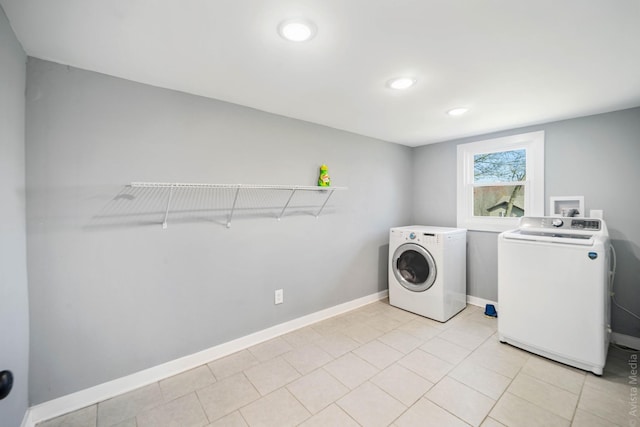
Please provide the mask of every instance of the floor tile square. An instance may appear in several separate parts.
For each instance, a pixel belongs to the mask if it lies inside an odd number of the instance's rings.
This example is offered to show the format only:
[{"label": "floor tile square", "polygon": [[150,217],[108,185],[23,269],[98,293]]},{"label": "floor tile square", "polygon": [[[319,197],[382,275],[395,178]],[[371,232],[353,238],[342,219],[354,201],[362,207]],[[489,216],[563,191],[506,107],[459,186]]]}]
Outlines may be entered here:
[{"label": "floor tile square", "polygon": [[250,426],[276,426],[281,427],[296,426],[311,416],[311,415],[284,387],[240,409],[241,414]]},{"label": "floor tile square", "polygon": [[219,380],[234,375],[260,363],[258,359],[253,354],[247,350],[243,350],[217,360],[210,362],[208,365],[215,377]]},{"label": "floor tile square", "polygon": [[415,319],[398,327],[398,330],[405,332],[423,341],[427,341],[441,333],[442,331],[441,327],[437,327],[426,323],[419,319]]},{"label": "floor tile square", "polygon": [[95,426],[97,422],[97,405],[91,405],[91,406],[84,408],[47,421],[42,422],[37,424],[37,427],[78,427]]},{"label": "floor tile square", "polygon": [[358,309],[359,312],[365,313],[371,315],[376,315],[380,313],[388,307],[389,303],[388,298],[385,298],[380,300],[363,306]]},{"label": "floor tile square", "polygon": [[472,351],[457,345],[439,337],[434,337],[421,346],[420,349],[455,365],[459,363],[467,357]]},{"label": "floor tile square", "polygon": [[530,356],[527,353],[509,345],[500,343],[497,341],[486,342],[470,355],[467,360],[471,361],[500,374],[510,378],[514,378],[526,362]]},{"label": "floor tile square", "polygon": [[401,330],[404,326],[414,322],[418,322],[424,325],[432,327],[440,331],[441,332],[451,327],[455,324],[456,319],[460,318],[464,314],[464,309],[462,312],[455,316],[451,319],[445,322],[438,321],[422,316],[416,315],[414,319],[397,328]]},{"label": "floor tile square", "polygon": [[323,369],[319,369],[293,382],[287,386],[288,390],[312,413],[316,413],[323,409],[350,391],[347,387]]},{"label": "floor tile square", "polygon": [[520,373],[516,377],[511,384],[508,389],[510,393],[546,409],[568,420],[572,419],[578,400],[578,395],[569,392],[565,390],[532,377],[526,374]]},{"label": "floor tile square", "polygon": [[549,427],[562,427],[570,425],[569,421],[549,411],[510,393],[506,392],[498,401],[490,413],[490,417],[509,427],[538,427],[542,426]]},{"label": "floor tile square", "polygon": [[[577,409],[571,424],[572,427],[608,427],[612,426],[612,422],[580,409]],[[628,423],[629,426],[633,425],[632,423]]]},{"label": "floor tile square", "polygon": [[375,385],[369,382],[366,382],[342,398],[337,402],[340,407],[360,424],[364,426],[387,426],[404,411],[406,410],[406,406],[390,396]]},{"label": "floor tile square", "polygon": [[301,328],[281,336],[285,341],[293,347],[296,348],[304,347],[320,339],[322,336],[310,326],[306,326],[308,327]]},{"label": "floor tile square", "polygon": [[463,320],[460,324],[456,325],[453,329],[457,329],[474,335],[480,338],[488,338],[496,333],[497,327],[496,319],[489,319],[484,316],[480,316],[478,312],[473,312]]},{"label": "floor tile square", "polygon": [[420,375],[431,382],[436,383],[450,371],[455,366],[447,362],[421,350],[417,349],[407,355],[398,361],[399,364]]},{"label": "floor tile square", "polygon": [[99,403],[98,406],[97,427],[111,426],[120,422],[136,416],[140,413],[164,403],[160,387],[157,382]]},{"label": "floor tile square", "polygon": [[353,353],[375,366],[379,369],[383,369],[400,359],[404,354],[377,340],[374,340],[354,350]]},{"label": "floor tile square", "polygon": [[246,422],[238,410],[208,425],[207,427],[250,427]]},{"label": "floor tile square", "polygon": [[324,369],[352,390],[367,380],[377,374],[379,370],[367,362],[351,353],[345,355],[324,366]]},{"label": "floor tile square", "polygon": [[382,336],[378,340],[391,347],[405,354],[409,353],[420,346],[425,342],[405,332],[398,330],[394,330]]},{"label": "floor tile square", "polygon": [[363,344],[371,341],[385,334],[380,330],[366,324],[355,324],[357,325],[346,326],[341,332],[353,339],[359,343]]},{"label": "floor tile square", "polygon": [[477,335],[467,329],[463,326],[461,327],[452,327],[442,332],[439,337],[469,350],[474,350],[484,342],[488,337]]},{"label": "floor tile square", "polygon": [[336,332],[330,335],[326,335],[315,343],[334,358],[339,357],[359,347],[359,343],[351,338],[341,333]]},{"label": "floor tile square", "polygon": [[138,426],[136,417],[134,417],[120,422],[110,427],[136,427]]},{"label": "floor tile square", "polygon": [[406,323],[416,318],[416,314],[390,305],[385,309],[384,314],[387,316],[402,323]]},{"label": "floor tile square", "polygon": [[383,314],[381,314],[374,317],[367,322],[368,325],[385,333],[389,332],[397,328],[403,324],[403,322],[397,320]]},{"label": "floor tile square", "polygon": [[469,425],[450,413],[426,399],[421,399],[411,407],[394,422],[394,425],[398,427],[411,427],[428,425],[442,427],[468,427]]},{"label": "floor tile square", "polygon": [[527,361],[522,368],[521,373],[525,374],[575,394],[579,394],[584,383],[586,375],[584,371],[580,371],[537,356],[532,356]]},{"label": "floor tile square", "polygon": [[139,414],[137,417],[137,427],[174,427],[178,426],[185,427],[202,427],[208,425],[208,420],[195,393],[192,393],[171,401]]},{"label": "floor tile square", "polygon": [[215,383],[196,392],[204,409],[206,414],[210,421],[214,421],[222,417],[235,411],[260,397],[260,394],[242,372],[233,376],[226,378]]},{"label": "floor tile square", "polygon": [[[631,390],[630,377],[629,379],[630,372],[627,372],[625,376],[619,377],[604,376],[600,377],[590,374],[585,377],[584,387],[589,387],[603,392],[610,395],[612,398],[616,398],[624,400],[628,400]],[[629,366],[627,366],[627,370],[629,370]],[[637,384],[635,384],[636,388]]]},{"label": "floor tile square", "polygon": [[331,336],[336,334],[340,334],[340,332],[345,326],[342,320],[338,317],[333,317],[316,323],[311,325],[312,329],[318,333],[323,336]]},{"label": "floor tile square", "polygon": [[370,381],[395,398],[407,406],[412,405],[431,388],[434,384],[419,375],[398,364],[393,364],[372,378]]},{"label": "floor tile square", "polygon": [[286,341],[282,337],[278,337],[267,341],[253,346],[248,349],[259,361],[264,362],[272,359],[283,354],[293,350],[293,347]]},{"label": "floor tile square", "polygon": [[165,401],[170,401],[205,387],[215,382],[216,381],[210,369],[205,365],[193,369],[173,376],[159,382],[160,387]]},{"label": "floor tile square", "polygon": [[281,357],[278,357],[246,370],[245,374],[260,394],[264,396],[281,387],[300,377],[299,373]]},{"label": "floor tile square", "polygon": [[640,411],[636,411],[636,416],[630,415],[631,406],[630,393],[623,397],[617,394],[602,388],[596,388],[589,385],[584,385],[578,405],[578,409],[593,414],[610,422],[623,426],[638,425],[640,420],[637,415]]},{"label": "floor tile square", "polygon": [[362,325],[372,318],[372,315],[363,311],[359,309],[354,310],[338,316],[336,317],[342,321],[344,327],[348,327],[353,326]]},{"label": "floor tile square", "polygon": [[333,404],[331,405],[301,424],[300,427],[359,427],[360,425],[337,405]]},{"label": "floor tile square", "polygon": [[307,374],[333,360],[335,359],[316,344],[309,344],[305,346],[298,348],[283,355],[282,357],[301,374]]},{"label": "floor tile square", "polygon": [[494,405],[495,401],[471,388],[448,377],[445,377],[428,391],[425,397],[473,426],[479,426]]},{"label": "floor tile square", "polygon": [[495,400],[499,398],[511,383],[512,379],[481,366],[472,361],[466,360],[455,367],[448,375],[452,378],[474,389]]},{"label": "floor tile square", "polygon": [[483,422],[480,427],[506,427],[505,425],[489,417],[487,417]]},{"label": "floor tile square", "polygon": [[484,314],[484,306],[482,309],[476,310],[469,315],[466,319],[467,320],[475,322],[487,327],[490,330],[494,332],[497,331],[498,319],[494,317],[490,317]]}]

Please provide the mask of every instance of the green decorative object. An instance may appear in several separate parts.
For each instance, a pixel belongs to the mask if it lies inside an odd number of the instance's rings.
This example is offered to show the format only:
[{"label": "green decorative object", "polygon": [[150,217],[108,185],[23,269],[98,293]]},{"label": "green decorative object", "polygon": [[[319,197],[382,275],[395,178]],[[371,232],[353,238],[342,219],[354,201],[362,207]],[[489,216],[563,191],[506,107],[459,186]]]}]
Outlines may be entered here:
[{"label": "green decorative object", "polygon": [[330,181],[330,177],[328,173],[328,169],[327,165],[321,165],[320,168],[320,173],[318,181],[318,186],[325,187],[329,187],[331,183]]}]

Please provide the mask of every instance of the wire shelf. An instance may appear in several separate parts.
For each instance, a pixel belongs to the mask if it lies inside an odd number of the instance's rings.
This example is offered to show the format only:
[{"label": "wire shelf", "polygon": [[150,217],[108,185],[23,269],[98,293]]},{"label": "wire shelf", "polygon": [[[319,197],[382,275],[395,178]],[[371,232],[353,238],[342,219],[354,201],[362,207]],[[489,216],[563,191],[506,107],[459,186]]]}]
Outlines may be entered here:
[{"label": "wire shelf", "polygon": [[279,220],[285,215],[297,213],[312,213],[317,219],[323,211],[334,192],[348,189],[344,187],[324,187],[289,185],[215,184],[143,182],[133,182],[123,189],[99,216],[105,218],[125,217],[130,221],[145,222],[149,221],[161,223],[163,228],[167,228],[169,220],[178,222],[198,220],[220,222],[231,228],[232,219],[239,215],[254,217],[273,217]]}]

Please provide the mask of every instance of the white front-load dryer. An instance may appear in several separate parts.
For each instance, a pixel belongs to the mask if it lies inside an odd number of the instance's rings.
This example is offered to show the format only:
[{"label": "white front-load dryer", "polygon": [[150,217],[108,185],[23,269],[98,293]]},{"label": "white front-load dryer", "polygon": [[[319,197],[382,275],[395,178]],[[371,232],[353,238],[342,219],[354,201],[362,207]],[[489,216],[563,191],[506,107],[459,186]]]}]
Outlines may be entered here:
[{"label": "white front-load dryer", "polygon": [[445,322],[466,307],[466,229],[422,226],[393,227],[390,231],[389,260],[389,301],[391,305],[441,322]]}]

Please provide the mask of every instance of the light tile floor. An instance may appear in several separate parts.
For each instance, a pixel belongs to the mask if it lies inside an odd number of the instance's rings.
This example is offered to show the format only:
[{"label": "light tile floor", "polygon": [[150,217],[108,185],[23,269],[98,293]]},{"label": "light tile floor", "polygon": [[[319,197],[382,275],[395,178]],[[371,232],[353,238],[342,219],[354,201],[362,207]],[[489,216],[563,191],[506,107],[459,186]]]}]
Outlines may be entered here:
[{"label": "light tile floor", "polygon": [[636,426],[638,422],[636,376],[632,362],[637,363],[637,355],[611,346],[605,374],[601,377],[562,365],[498,342],[495,319],[485,317],[481,308],[470,306],[448,322],[442,324],[390,306],[387,301],[381,301],[295,331],[175,376],[41,424],[37,427],[64,427],[265,426],[464,426]]}]

